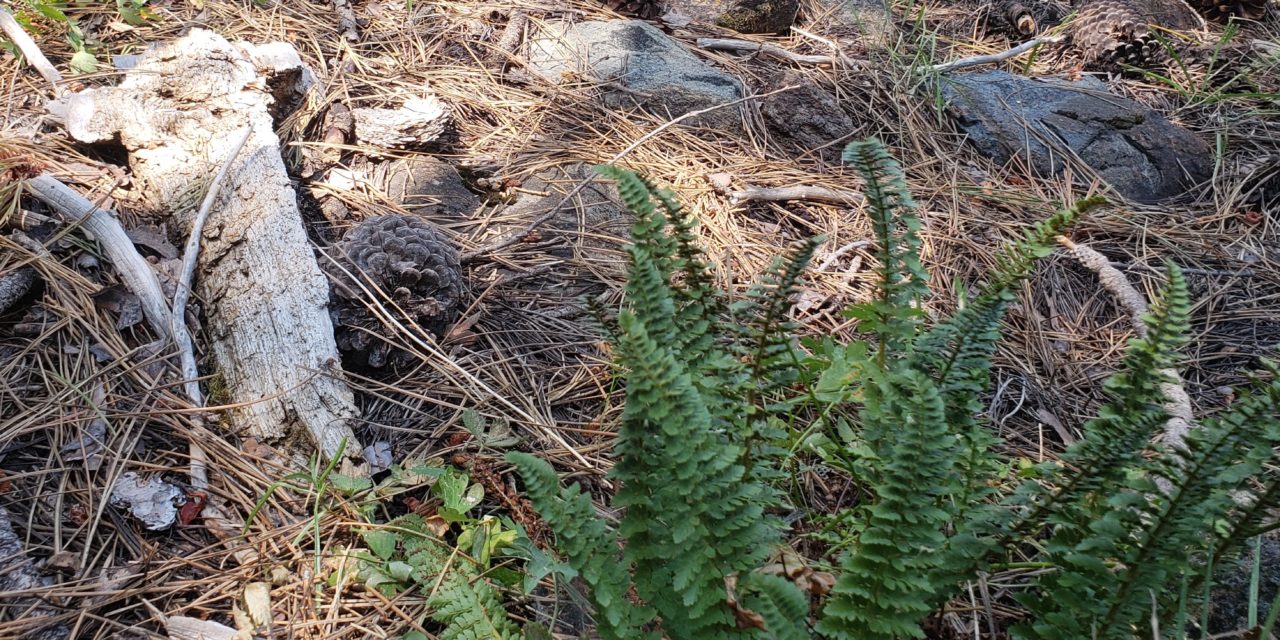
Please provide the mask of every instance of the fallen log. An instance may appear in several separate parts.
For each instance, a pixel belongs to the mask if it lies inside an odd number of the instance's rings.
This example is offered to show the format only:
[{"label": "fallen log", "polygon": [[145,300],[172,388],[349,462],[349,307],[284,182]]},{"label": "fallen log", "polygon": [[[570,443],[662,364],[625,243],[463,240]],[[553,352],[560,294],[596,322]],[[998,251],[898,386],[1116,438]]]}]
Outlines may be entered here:
[{"label": "fallen log", "polygon": [[215,201],[203,235],[196,292],[204,300],[210,351],[230,397],[230,424],[259,441],[291,445],[295,453],[306,454],[311,447],[332,458],[340,449],[357,455],[362,450],[350,427],[358,413],[351,390],[341,378],[339,360],[328,310],[329,288],[306,235],[272,124],[272,106],[297,96],[311,76],[288,44],[234,45],[214,33],[197,28],[175,42],[153,47],[138,57],[136,68],[116,87],[90,88],[50,106],[76,140],[91,143],[118,139],[127,152],[135,184],[147,207],[170,213],[184,233],[192,229],[197,214],[190,195],[200,193],[250,125],[252,133],[232,167],[227,186]]}]

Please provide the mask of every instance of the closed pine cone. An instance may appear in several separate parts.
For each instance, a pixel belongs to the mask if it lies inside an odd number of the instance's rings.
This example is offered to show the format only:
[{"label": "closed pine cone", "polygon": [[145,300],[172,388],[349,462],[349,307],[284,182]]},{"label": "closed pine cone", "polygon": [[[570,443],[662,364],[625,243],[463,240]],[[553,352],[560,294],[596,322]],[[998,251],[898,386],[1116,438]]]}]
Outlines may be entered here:
[{"label": "closed pine cone", "polygon": [[457,250],[435,226],[415,216],[387,215],[366,219],[351,229],[335,247],[336,265],[329,263],[327,267],[334,280],[332,312],[338,346],[348,364],[376,367],[399,363],[403,356],[378,337],[387,333],[380,319],[367,309],[365,288],[389,297],[397,313],[404,313],[415,323],[440,336],[459,315],[463,286]]}]

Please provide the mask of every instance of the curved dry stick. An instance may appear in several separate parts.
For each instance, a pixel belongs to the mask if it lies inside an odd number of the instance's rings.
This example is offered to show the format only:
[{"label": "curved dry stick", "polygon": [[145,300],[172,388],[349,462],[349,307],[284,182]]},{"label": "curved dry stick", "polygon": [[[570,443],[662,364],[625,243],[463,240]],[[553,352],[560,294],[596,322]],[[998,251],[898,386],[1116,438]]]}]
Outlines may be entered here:
[{"label": "curved dry stick", "polygon": [[745,202],[757,201],[770,202],[780,202],[796,200],[814,201],[832,204],[838,204],[858,206],[865,204],[866,200],[865,196],[859,192],[836,190],[818,186],[799,185],[786,187],[766,188],[748,186],[746,190],[734,191],[729,194],[731,203],[736,205]]},{"label": "curved dry stick", "polygon": [[[1076,243],[1064,237],[1059,237],[1058,242],[1067,248],[1078,262],[1095,273],[1103,287],[1111,293],[1128,313],[1135,332],[1141,338],[1147,338],[1148,328],[1142,317],[1149,311],[1146,298],[1131,285],[1125,275],[1113,266],[1107,258],[1090,247]],[[1182,380],[1177,371],[1167,368],[1161,372],[1172,381],[1160,384],[1161,391],[1165,398],[1165,409],[1169,416],[1164,427],[1164,442],[1181,450],[1185,445],[1185,436],[1196,426],[1190,399],[1184,388]]]},{"label": "curved dry stick", "polygon": [[170,311],[158,279],[150,264],[139,254],[113,212],[98,207],[75,191],[49,175],[45,174],[28,180],[26,184],[27,191],[50,207],[57,214],[68,222],[78,224],[95,236],[115,268],[123,284],[139,298],[145,318],[153,331],[162,338],[172,338],[170,326]]},{"label": "curved dry stick", "polygon": [[[198,381],[199,375],[192,339],[185,321],[185,314],[198,259],[203,229],[225,178],[231,165],[254,130],[251,124],[228,154],[212,182],[192,223],[192,229],[184,250],[182,267],[177,283],[170,322],[172,333],[179,355],[181,373],[185,392],[195,407],[202,408],[206,404]],[[207,473],[208,455],[194,440],[189,442],[190,474],[193,489],[207,493],[209,485]],[[221,518],[221,511],[207,502],[204,510],[210,518]],[[198,422],[203,423],[203,415],[196,413],[192,418]]]},{"label": "curved dry stick", "polygon": [[1053,43],[1061,40],[1061,36],[1045,36],[1033,39],[1015,47],[999,53],[967,57],[935,65],[930,68],[934,72],[947,72],[962,68],[998,62],[1012,58],[1027,52],[1042,44]]},{"label": "curved dry stick", "polygon": [[32,67],[53,86],[55,96],[60,96],[66,89],[60,84],[64,81],[61,75],[12,15],[6,10],[0,7],[0,28],[5,34],[17,47]]},{"label": "curved dry stick", "polygon": [[852,63],[851,60],[839,58],[829,55],[807,54],[798,54],[775,45],[738,39],[720,38],[698,38],[696,44],[699,48],[715,50],[742,51],[755,52],[798,63],[815,64],[834,64],[842,62]]}]

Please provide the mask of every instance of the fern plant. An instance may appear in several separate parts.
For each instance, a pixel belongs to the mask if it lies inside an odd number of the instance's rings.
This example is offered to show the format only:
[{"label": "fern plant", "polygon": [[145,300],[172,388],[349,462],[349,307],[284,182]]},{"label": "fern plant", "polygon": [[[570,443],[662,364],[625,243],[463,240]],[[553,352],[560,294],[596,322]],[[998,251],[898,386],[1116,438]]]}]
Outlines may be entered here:
[{"label": "fern plant", "polygon": [[[611,476],[621,484],[613,504],[626,510],[616,531],[611,531],[591,512],[589,498],[573,489],[558,490],[551,467],[534,457],[516,453],[507,457],[521,472],[534,505],[554,529],[570,561],[592,588],[602,638],[644,637],[638,629],[659,615],[664,633],[673,638],[726,638],[753,635],[754,629],[740,629],[726,591],[726,581],[758,567],[782,527],[766,510],[779,502],[779,495],[752,470],[753,447],[761,441],[755,413],[743,410],[742,399],[760,391],[751,371],[771,366],[740,355],[748,352],[777,356],[782,324],[775,313],[766,315],[765,326],[733,336],[719,330],[717,314],[726,307],[698,248],[692,227],[670,194],[656,189],[630,172],[603,166],[602,173],[616,180],[622,198],[636,215],[626,293],[629,306],[617,315],[618,360],[627,377],[626,401],[615,449],[618,459]],[[784,298],[790,295],[815,243],[804,243],[778,269],[771,293]],[[794,611],[798,593],[780,594],[778,584],[752,579],[750,595],[777,612]],[[786,618],[789,631],[777,628],[785,620],[771,613],[772,633],[793,636],[803,630],[803,618]],[[624,595],[632,586],[645,605],[632,605]]]},{"label": "fern plant", "polygon": [[[1009,483],[980,413],[1001,320],[1015,290],[1066,227],[1102,200],[1088,198],[1034,226],[999,256],[984,287],[955,314],[926,327],[921,309],[929,280],[920,259],[919,221],[900,169],[877,141],[850,144],[844,158],[863,176],[878,260],[876,297],[850,310],[870,339],[845,345],[824,344],[824,355],[799,353],[788,318],[789,304],[818,240],[802,244],[772,269],[741,303],[725,303],[696,244],[694,230],[671,196],[625,170],[604,168],[635,215],[625,306],[610,326],[627,387],[612,476],[621,486],[613,503],[624,510],[616,530],[596,515],[589,497],[576,487],[561,488],[550,465],[526,453],[510,453],[534,505],[556,533],[559,547],[590,589],[602,638],[804,638],[816,634],[835,640],[925,637],[921,622],[987,565],[1033,543],[1048,570],[1020,596],[1029,616],[1013,633],[1027,639],[1132,637],[1153,609],[1166,610],[1168,577],[1193,572],[1267,527],[1280,497],[1273,450],[1280,442],[1280,382],[1273,380],[1220,416],[1207,420],[1181,444],[1151,443],[1167,418],[1161,388],[1184,340],[1189,304],[1181,274],[1171,267],[1167,294],[1154,308],[1147,337],[1130,345],[1120,372],[1105,385],[1114,400],[1087,424],[1085,439],[1006,495],[997,488]],[[805,596],[786,580],[754,571],[782,528],[769,509],[783,502],[776,489],[788,429],[802,416],[810,416],[830,447],[823,454],[853,474],[868,498],[834,520],[848,523],[839,578],[814,621]]]},{"label": "fern plant", "polygon": [[1164,372],[1173,366],[1177,348],[1186,342],[1190,304],[1181,271],[1169,265],[1167,289],[1147,320],[1148,337],[1134,340],[1126,353],[1124,372],[1112,377],[1104,387],[1114,399],[1085,427],[1086,438],[1066,451],[1061,467],[1046,468],[1047,482],[1030,485],[1013,503],[1030,509],[1023,526],[1052,527],[1044,548],[1044,558],[1057,568],[1020,599],[1032,615],[1029,621],[1014,630],[1018,637],[1033,639],[1116,638],[1151,635],[1151,611],[1171,611],[1171,578],[1194,575],[1208,567],[1207,558],[1232,553],[1255,531],[1260,513],[1276,508],[1276,477],[1265,469],[1280,444],[1280,381],[1273,379],[1239,401],[1227,412],[1204,421],[1180,443],[1155,442],[1167,417],[1161,385],[1169,382]]},{"label": "fern plant", "polygon": [[474,561],[437,538],[423,519],[414,513],[395,519],[382,528],[367,531],[362,534],[372,554],[361,561],[360,574],[368,586],[393,594],[407,584],[415,584],[426,594],[431,618],[445,627],[436,637],[446,640],[517,640],[523,637],[504,609],[500,592],[482,576]]}]

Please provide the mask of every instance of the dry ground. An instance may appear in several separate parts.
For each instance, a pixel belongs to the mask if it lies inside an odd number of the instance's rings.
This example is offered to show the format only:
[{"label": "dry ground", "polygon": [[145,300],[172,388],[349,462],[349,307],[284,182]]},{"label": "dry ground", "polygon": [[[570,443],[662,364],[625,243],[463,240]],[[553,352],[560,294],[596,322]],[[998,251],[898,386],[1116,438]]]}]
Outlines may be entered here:
[{"label": "dry ground", "polygon": [[[283,567],[272,593],[277,637],[395,637],[422,619],[422,599],[412,594],[389,600],[361,590],[314,590],[314,539],[325,554],[352,542],[355,512],[339,504],[325,511],[312,538],[308,497],[276,492],[242,538],[220,543],[198,525],[152,534],[104,503],[106,489],[124,471],[164,472],[181,481],[188,437],[200,440],[212,458],[216,486],[233,508],[247,516],[272,483],[291,471],[270,450],[227,433],[234,425],[196,429],[176,388],[156,384],[137,349],[150,341],[141,327],[117,331],[115,314],[94,304],[94,293],[116,282],[109,264],[94,262],[94,246],[72,230],[39,256],[0,235],[0,270],[32,263],[47,282],[33,306],[0,319],[0,497],[32,559],[59,558],[66,570],[40,595],[81,638],[165,637],[157,612],[229,620],[245,585]],[[523,11],[533,22],[608,16],[593,3],[413,0],[374,1],[359,42],[345,43],[326,2],[205,2],[203,10],[181,2],[153,2],[154,17],[141,27],[118,29],[115,8],[76,13],[101,54],[131,52],[199,25],[240,39],[292,41],[323,82],[326,93],[280,126],[289,159],[320,134],[320,107],[336,100],[363,106],[425,84],[455,109],[457,129],[432,153],[462,168],[487,203],[474,217],[447,226],[464,251],[481,247],[530,222],[503,213],[522,181],[543,168],[607,159],[665,122],[662,117],[603,109],[583,87],[521,82],[503,74],[514,66],[494,47],[513,12]],[[463,408],[513,423],[526,444],[601,492],[621,395],[609,378],[608,350],[574,302],[583,293],[616,305],[622,255],[617,245],[585,226],[558,245],[530,240],[469,264],[471,335],[434,346],[415,369],[380,375],[352,375],[366,416],[361,437],[391,442],[397,459],[430,455],[465,464],[493,462],[494,454],[476,450],[460,421]],[[1196,405],[1209,410],[1225,401],[1219,387],[1242,380],[1241,369],[1280,341],[1280,213],[1247,201],[1265,171],[1280,172],[1280,103],[1274,95],[1218,99],[1144,80],[1113,80],[1113,90],[1145,102],[1222,147],[1214,181],[1178,204],[1143,207],[1118,203],[1078,225],[1073,237],[1107,254],[1146,292],[1159,286],[1160,263],[1169,259],[1187,268],[1196,302],[1195,339],[1184,374]],[[959,289],[980,282],[1000,244],[1061,205],[1098,190],[1081,167],[1070,177],[1037,181],[1015,167],[997,167],[968,149],[928,97],[920,65],[1008,47],[1008,42],[975,31],[971,6],[897,6],[897,42],[885,50],[864,46],[823,14],[819,0],[805,0],[800,24],[869,64],[853,68],[802,66],[720,53],[701,54],[757,89],[792,67],[831,92],[857,124],[849,140],[878,135],[903,163],[925,223],[926,259],[936,286],[930,314],[952,309]],[[788,242],[817,233],[828,237],[807,280],[806,306],[795,318],[810,334],[854,335],[840,309],[866,298],[871,256],[855,249],[827,262],[837,247],[868,237],[868,219],[856,208],[800,203],[732,207],[704,178],[717,172],[760,187],[800,184],[857,189],[857,180],[821,152],[792,157],[775,142],[756,116],[739,138],[676,125],[645,141],[621,163],[676,191],[701,223],[703,239],[725,288],[740,293]],[[1132,327],[1091,273],[1059,253],[1046,259],[1010,316],[993,381],[991,416],[1012,451],[1033,458],[1052,455],[1088,415]],[[163,223],[157,212],[134,211],[111,152],[73,146],[52,126],[31,143],[47,87],[12,55],[3,57],[0,78],[5,104],[1,150],[9,165],[42,164],[119,209],[126,224]],[[818,514],[847,500],[849,481],[815,464],[802,470],[807,503]],[[99,416],[110,426],[99,467],[60,454]],[[519,500],[503,465],[488,464],[494,477],[485,509],[519,512]],[[47,22],[38,43],[62,70],[72,54],[56,25]],[[512,613],[549,622],[553,597],[513,600]],[[776,43],[801,53],[830,53],[827,43],[797,34]],[[352,198],[357,218],[396,209],[398,203]],[[308,220],[318,245],[330,242],[343,231],[319,217]],[[0,622],[0,638],[16,637],[34,619]],[[7,206],[33,207],[10,183],[3,187]],[[237,564],[233,550],[258,551],[260,562]],[[88,85],[113,81],[111,71],[78,79]],[[693,37],[714,33],[684,30],[676,35],[693,49]],[[990,587],[997,592],[1017,577],[997,575]],[[1244,35],[1269,39],[1268,27],[1254,25]]]}]

